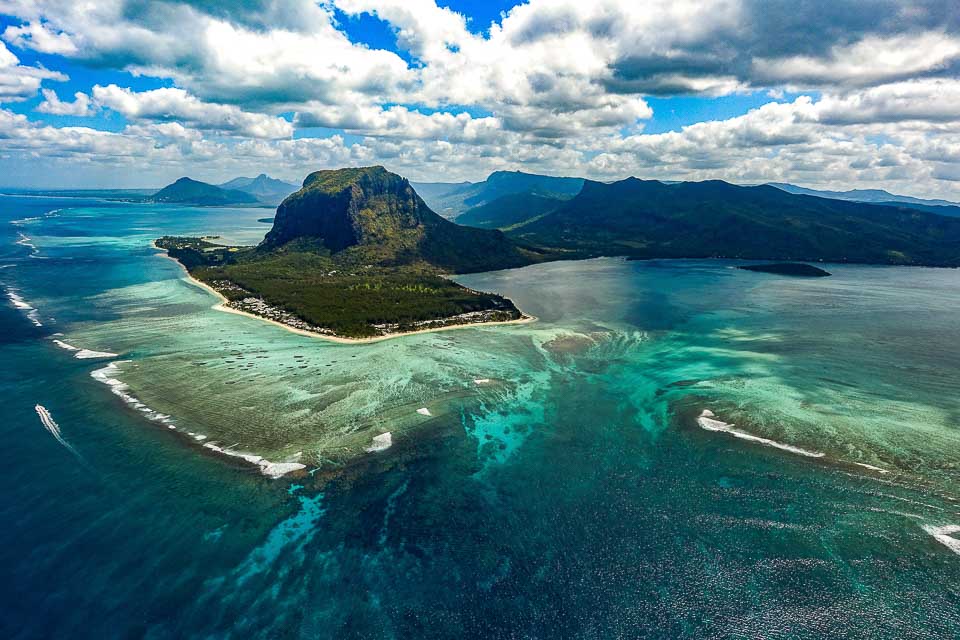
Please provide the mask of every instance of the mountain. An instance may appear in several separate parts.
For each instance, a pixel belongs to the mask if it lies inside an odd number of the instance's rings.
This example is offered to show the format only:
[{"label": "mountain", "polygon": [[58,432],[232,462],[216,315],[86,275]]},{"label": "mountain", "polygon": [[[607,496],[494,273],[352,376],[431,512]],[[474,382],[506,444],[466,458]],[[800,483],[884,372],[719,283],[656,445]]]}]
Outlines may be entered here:
[{"label": "mountain", "polygon": [[226,189],[210,184],[183,177],[155,193],[150,199],[154,202],[209,206],[240,204],[252,204],[257,203],[257,198],[250,194],[236,190]]},{"label": "mountain", "polygon": [[482,228],[494,228],[506,230],[515,225],[530,221],[535,218],[557,210],[565,201],[554,197],[542,196],[530,193],[517,193],[503,196],[482,205],[469,209],[456,218],[456,224]]},{"label": "mountain", "polygon": [[[815,196],[825,198],[870,203],[891,206],[916,205],[918,208],[943,215],[960,216],[960,203],[935,199],[925,199],[893,194],[887,191],[878,189],[857,189],[845,191],[816,190],[785,183],[768,183],[769,185],[794,194]],[[943,210],[934,209],[943,206]]]},{"label": "mountain", "polygon": [[421,263],[445,271],[468,272],[521,266],[540,259],[540,253],[518,246],[499,231],[459,226],[434,213],[405,179],[379,166],[319,171],[308,175],[300,190],[286,198],[277,210],[273,227],[260,246],[261,250],[276,250],[288,245],[321,247],[334,255],[343,253],[360,261],[393,266]]},{"label": "mountain", "polygon": [[278,205],[285,197],[298,190],[297,185],[272,178],[262,173],[255,178],[237,177],[218,186],[223,189],[241,191],[254,196],[260,201],[266,204]]},{"label": "mountain", "polygon": [[626,255],[641,258],[670,257],[719,257],[757,259],[960,266],[960,220],[904,207],[884,206],[792,194],[769,185],[742,187],[720,181],[688,182],[673,184],[630,178],[610,184],[587,181],[578,195],[553,212],[510,230],[510,236],[528,243],[577,251],[582,255]]},{"label": "mountain", "polygon": [[520,320],[524,317],[511,301],[499,295],[470,290],[445,277],[443,273],[491,270],[519,266],[556,257],[555,253],[523,247],[499,231],[458,226],[435,214],[405,179],[379,166],[313,172],[304,180],[302,188],[285,199],[277,210],[272,229],[257,248],[217,246],[201,238],[165,237],[156,243],[184,265],[192,275],[220,292],[233,309],[265,317],[300,329],[336,336],[366,337],[452,325]]},{"label": "mountain", "polygon": [[414,186],[432,208],[448,219],[455,219],[468,209],[488,203],[506,195],[521,193],[564,199],[569,199],[578,193],[583,183],[583,179],[579,178],[546,176],[515,171],[498,171],[493,173],[483,182],[447,184],[447,189],[442,188],[444,183],[414,183]]}]

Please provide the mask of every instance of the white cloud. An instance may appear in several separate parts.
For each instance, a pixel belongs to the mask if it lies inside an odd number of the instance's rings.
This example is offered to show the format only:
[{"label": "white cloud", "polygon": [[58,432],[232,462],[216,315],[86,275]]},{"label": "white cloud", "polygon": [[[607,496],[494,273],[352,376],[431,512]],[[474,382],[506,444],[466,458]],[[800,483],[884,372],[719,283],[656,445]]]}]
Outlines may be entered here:
[{"label": "white cloud", "polygon": [[441,139],[457,142],[489,143],[497,141],[505,142],[510,139],[503,130],[501,121],[493,117],[476,117],[464,112],[457,114],[438,112],[427,114],[396,105],[386,109],[375,106],[367,108],[345,108],[313,104],[297,114],[297,125],[304,127],[316,127],[339,128],[355,134],[410,139]]},{"label": "white cloud", "polygon": [[282,138],[292,136],[293,126],[284,119],[257,113],[248,113],[233,105],[205,103],[180,88],[164,88],[141,92],[137,92],[114,85],[103,86],[97,85],[93,87],[93,98],[97,105],[117,111],[131,120],[177,121],[189,124],[193,127],[259,138]]},{"label": "white cloud", "polygon": [[861,91],[838,95],[825,95],[818,105],[821,121],[837,124],[852,124],[876,122],[892,122],[913,121],[933,123],[948,122],[960,122],[960,79],[937,79],[917,80],[887,84]]},{"label": "white cloud", "polygon": [[77,48],[68,34],[51,30],[47,25],[37,21],[18,26],[14,25],[8,26],[4,31],[2,35],[3,40],[19,48],[29,48],[40,52],[52,54],[71,55],[77,53]]},{"label": "white cloud", "polygon": [[[37,112],[79,116],[97,108],[121,113],[128,123],[120,133],[20,124],[34,139],[12,136],[0,143],[0,153],[139,167],[144,175],[183,174],[182,163],[217,179],[236,171],[270,170],[296,179],[319,166],[381,162],[416,179],[476,179],[491,170],[505,168],[602,177],[723,178],[744,181],[789,180],[816,185],[881,185],[947,196],[960,186],[945,179],[960,162],[960,79],[960,16],[948,0],[838,0],[788,3],[765,0],[576,0],[530,0],[513,8],[482,33],[472,32],[464,16],[428,0],[259,0],[231,3],[200,0],[97,0],[0,0],[0,12],[18,17],[2,36],[12,46],[75,59],[90,66],[161,78],[173,87],[143,91],[113,85],[92,87],[65,103],[47,87]],[[706,97],[754,91],[778,100],[800,88],[812,94],[787,103],[773,102],[738,117],[696,123],[673,132],[645,134],[653,95],[695,94]],[[15,54],[0,43],[0,101],[35,97],[44,80],[64,80],[58,72],[22,65]],[[333,6],[351,16],[371,13],[395,30],[403,56],[352,41],[336,22]],[[294,127],[327,127],[363,138],[348,145],[342,138],[292,139]]]},{"label": "white cloud", "polygon": [[80,91],[75,93],[73,102],[65,102],[61,101],[53,90],[46,89],[42,89],[41,92],[45,100],[39,104],[37,108],[38,112],[56,115],[85,116],[89,116],[93,113],[93,109],[89,96]]},{"label": "white cloud", "polygon": [[0,41],[0,102],[22,101],[34,96],[37,92],[43,80],[50,80],[63,81],[67,79],[65,75],[39,67],[21,65],[19,59]]},{"label": "white cloud", "polygon": [[939,71],[960,60],[960,37],[936,32],[886,37],[867,37],[850,45],[833,47],[827,57],[797,56],[782,58],[759,58],[754,60],[753,65],[759,81],[808,87],[839,85],[865,87]]}]

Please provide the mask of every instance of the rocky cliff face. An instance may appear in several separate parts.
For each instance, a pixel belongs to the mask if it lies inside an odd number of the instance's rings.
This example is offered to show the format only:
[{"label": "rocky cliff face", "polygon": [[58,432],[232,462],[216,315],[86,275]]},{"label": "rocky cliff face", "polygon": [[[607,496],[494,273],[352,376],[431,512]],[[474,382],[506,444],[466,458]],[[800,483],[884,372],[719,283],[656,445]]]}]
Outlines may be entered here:
[{"label": "rocky cliff face", "polygon": [[276,248],[293,240],[314,239],[335,254],[352,246],[391,243],[414,244],[422,237],[425,227],[437,221],[428,219],[437,216],[430,211],[405,179],[380,167],[319,171],[309,175],[299,191],[287,197],[278,209],[273,228],[267,235],[262,246]]}]

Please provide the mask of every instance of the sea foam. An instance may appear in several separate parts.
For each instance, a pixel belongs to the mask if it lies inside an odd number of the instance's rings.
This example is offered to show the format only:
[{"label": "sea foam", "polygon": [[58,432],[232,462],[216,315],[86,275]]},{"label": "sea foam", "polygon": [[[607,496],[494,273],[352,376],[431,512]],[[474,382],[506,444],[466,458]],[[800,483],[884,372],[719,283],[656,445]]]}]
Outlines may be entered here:
[{"label": "sea foam", "polygon": [[386,432],[372,438],[372,445],[364,450],[369,453],[374,453],[386,450],[392,446],[392,436],[391,432]]},{"label": "sea foam", "polygon": [[[258,455],[236,451],[228,447],[221,447],[213,443],[205,443],[203,447],[223,455],[242,459],[258,467],[262,474],[273,479],[277,479],[291,472],[300,470],[305,468],[305,465],[297,462],[272,462]],[[298,457],[300,452],[294,457]]]},{"label": "sea foam", "polygon": [[960,532],[960,525],[948,525],[942,526],[922,525],[923,530],[931,535],[939,542],[955,553],[960,555],[960,539],[954,538],[951,534]]},{"label": "sea foam", "polygon": [[799,455],[814,458],[822,458],[825,454],[821,452],[815,452],[754,435],[734,429],[734,425],[726,423],[717,419],[712,411],[705,409],[697,419],[698,425],[708,431],[725,433],[741,439],[772,447]]},{"label": "sea foam", "polygon": [[77,347],[58,339],[53,339],[52,342],[61,348],[74,353],[74,357],[78,359],[96,359],[117,357],[118,354],[110,352],[98,351]]},{"label": "sea foam", "polygon": [[22,311],[26,311],[27,318],[37,327],[42,327],[43,325],[39,318],[39,311],[29,303],[15,290],[11,289],[7,289],[7,296],[15,308]]},{"label": "sea foam", "polygon": [[147,419],[173,429],[177,428],[170,416],[154,410],[129,393],[129,386],[115,377],[121,372],[119,365],[129,361],[112,362],[102,368],[92,371],[90,375],[96,380],[108,386],[112,392],[123,400],[127,405],[143,414]]},{"label": "sea foam", "polygon": [[[91,372],[91,376],[96,380],[108,386],[113,393],[119,397],[129,406],[138,411],[149,420],[164,426],[172,430],[177,430],[177,426],[169,415],[157,411],[149,407],[129,392],[129,386],[116,377],[121,371],[120,365],[128,361],[113,362],[102,368]],[[235,451],[230,447],[221,447],[214,443],[204,443],[204,447],[217,453],[228,456],[240,458],[257,466],[262,473],[271,478],[275,479],[294,471],[304,469],[305,465],[295,462],[272,462],[258,455]],[[200,442],[205,440],[207,436],[190,431],[185,434]],[[299,457],[299,451],[295,457]]]}]

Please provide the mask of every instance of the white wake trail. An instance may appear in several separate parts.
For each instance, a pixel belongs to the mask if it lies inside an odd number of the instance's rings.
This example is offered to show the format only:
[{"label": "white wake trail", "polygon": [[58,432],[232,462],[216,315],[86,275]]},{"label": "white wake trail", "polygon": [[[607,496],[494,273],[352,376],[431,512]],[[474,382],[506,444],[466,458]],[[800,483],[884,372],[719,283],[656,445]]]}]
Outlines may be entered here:
[{"label": "white wake trail", "polygon": [[37,404],[35,409],[44,428],[64,447],[77,457],[82,459],[80,455],[62,436],[58,423],[54,421],[49,411],[44,406]]}]

